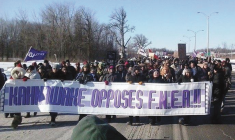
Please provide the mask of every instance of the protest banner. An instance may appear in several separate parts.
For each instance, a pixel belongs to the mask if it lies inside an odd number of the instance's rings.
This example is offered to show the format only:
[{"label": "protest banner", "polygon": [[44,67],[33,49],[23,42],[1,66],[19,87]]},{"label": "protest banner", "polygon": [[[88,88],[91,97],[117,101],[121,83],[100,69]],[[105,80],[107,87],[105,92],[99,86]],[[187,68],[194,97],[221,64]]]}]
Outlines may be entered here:
[{"label": "protest banner", "polygon": [[58,80],[49,80],[45,82],[42,80],[29,80],[25,82],[21,80],[8,80],[5,85],[2,97],[1,109],[5,112],[53,112],[79,114],[92,114],[96,115],[100,114],[111,115],[150,116],[164,116],[187,115],[208,115],[210,111],[210,105],[212,88],[212,84],[209,82],[203,82],[181,83],[180,85],[177,83],[160,84],[150,83],[143,83],[142,85],[125,83],[121,82],[110,83],[106,85],[102,82],[88,82],[86,85],[80,84],[76,81],[66,81],[62,82]]}]

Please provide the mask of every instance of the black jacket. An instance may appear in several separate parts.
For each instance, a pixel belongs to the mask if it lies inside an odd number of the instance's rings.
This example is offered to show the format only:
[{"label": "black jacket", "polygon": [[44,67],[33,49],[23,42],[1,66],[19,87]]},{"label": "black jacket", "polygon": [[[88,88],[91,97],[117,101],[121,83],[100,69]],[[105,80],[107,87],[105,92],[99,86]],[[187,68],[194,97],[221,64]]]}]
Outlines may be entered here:
[{"label": "black jacket", "polygon": [[135,75],[137,74],[133,74],[132,76],[131,74],[130,81],[134,82],[132,83],[137,83],[142,81],[142,83],[145,79],[145,77],[141,74]]},{"label": "black jacket", "polygon": [[212,96],[214,100],[215,101],[222,100],[222,96],[224,87],[224,77],[222,72],[220,71],[219,71],[213,75],[213,79],[212,82],[213,80],[213,85]]},{"label": "black jacket", "polygon": [[159,77],[155,78],[153,78],[153,77],[148,80],[148,83],[164,83],[164,82],[161,75]]}]

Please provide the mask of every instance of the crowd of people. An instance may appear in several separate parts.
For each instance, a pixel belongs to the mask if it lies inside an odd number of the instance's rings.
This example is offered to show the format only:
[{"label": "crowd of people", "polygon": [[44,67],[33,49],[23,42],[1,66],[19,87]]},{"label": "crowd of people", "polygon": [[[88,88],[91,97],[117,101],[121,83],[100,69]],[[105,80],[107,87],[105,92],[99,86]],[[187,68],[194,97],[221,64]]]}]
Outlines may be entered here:
[{"label": "crowd of people", "polygon": [[[186,60],[180,60],[177,58],[170,58],[166,59],[160,58],[158,60],[154,60],[146,58],[139,58],[135,60],[127,60],[121,59],[115,62],[111,63],[103,61],[96,61],[92,62],[84,61],[82,67],[80,67],[80,62],[76,63],[75,67],[71,65],[69,60],[63,61],[59,64],[50,65],[48,60],[38,64],[35,61],[31,66],[22,65],[20,61],[15,62],[15,67],[11,73],[11,79],[22,79],[25,81],[29,79],[42,79],[46,81],[50,79],[63,81],[66,80],[72,80],[79,81],[80,84],[85,84],[91,81],[100,82],[104,82],[104,84],[109,84],[109,82],[118,82],[137,83],[141,84],[146,83],[179,83],[190,82],[211,81],[213,84],[212,99],[212,103],[214,107],[214,110],[211,114],[211,119],[212,123],[220,123],[220,115],[224,108],[225,96],[231,85],[231,76],[232,68],[228,57],[225,61],[213,60],[210,58],[204,60],[203,63],[199,66],[197,58],[189,58]],[[20,124],[22,120],[21,113],[6,114],[5,117],[9,115],[14,118],[12,123],[12,127],[15,128]],[[161,121],[161,116],[151,116],[149,119],[150,124],[153,125]],[[178,118],[180,124],[190,123],[190,116],[182,116]],[[50,112],[51,120],[50,124],[54,126],[58,113],[54,112]],[[0,87],[1,89],[7,79],[1,72],[0,75]],[[107,115],[106,118],[108,122],[110,122],[117,117],[116,116]],[[133,124],[133,116],[129,116],[128,126]],[[80,114],[79,119],[80,120],[87,115],[85,114]],[[136,123],[140,122],[139,116],[135,116]],[[29,111],[25,117],[30,117]],[[34,116],[38,113],[34,112]]]}]

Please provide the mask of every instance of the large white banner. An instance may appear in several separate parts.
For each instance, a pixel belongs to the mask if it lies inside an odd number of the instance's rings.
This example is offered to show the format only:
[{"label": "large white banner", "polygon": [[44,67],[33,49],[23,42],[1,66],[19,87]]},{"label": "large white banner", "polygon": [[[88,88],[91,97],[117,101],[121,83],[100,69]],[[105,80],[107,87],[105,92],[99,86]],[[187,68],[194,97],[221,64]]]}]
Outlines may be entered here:
[{"label": "large white banner", "polygon": [[3,112],[53,112],[79,114],[93,114],[122,115],[145,116],[163,116],[186,115],[207,115],[210,111],[210,106],[212,86],[211,82],[204,82],[182,83],[179,86],[177,83],[165,84],[143,83],[142,85],[125,83],[109,83],[109,85],[105,85],[104,82],[89,82],[85,85],[75,81],[66,81],[62,82],[58,80],[49,80],[45,82],[42,80],[29,80],[25,82],[21,80],[8,80],[5,85],[2,95],[1,108]]}]

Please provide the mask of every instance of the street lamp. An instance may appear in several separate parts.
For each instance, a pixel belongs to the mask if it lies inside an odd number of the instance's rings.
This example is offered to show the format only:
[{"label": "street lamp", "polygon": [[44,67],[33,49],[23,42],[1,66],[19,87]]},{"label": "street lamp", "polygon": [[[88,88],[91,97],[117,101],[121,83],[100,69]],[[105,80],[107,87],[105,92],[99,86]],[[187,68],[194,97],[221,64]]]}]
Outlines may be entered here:
[{"label": "street lamp", "polygon": [[218,14],[220,12],[214,12],[209,15],[209,16],[206,14],[202,12],[198,12],[196,13],[200,13],[204,15],[207,19],[207,38],[208,36],[207,41],[207,54],[209,57],[209,20],[210,16],[214,14]]},{"label": "street lamp", "polygon": [[190,31],[193,32],[195,36],[194,35],[195,39],[195,43],[194,50],[196,50],[196,34],[201,31],[205,31],[203,30],[199,30],[195,32],[195,31],[187,29],[189,30],[186,31]]},{"label": "street lamp", "polygon": [[189,47],[188,52],[190,52],[190,42],[192,37],[195,37],[193,36],[190,37],[186,36],[182,36],[188,38],[189,44],[189,45],[188,49]]}]

